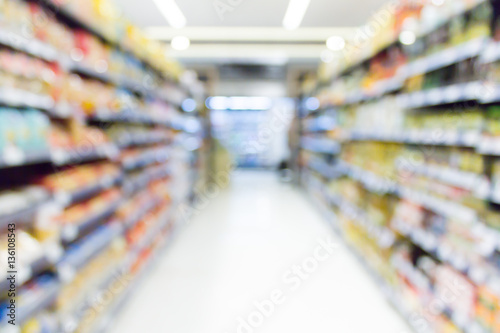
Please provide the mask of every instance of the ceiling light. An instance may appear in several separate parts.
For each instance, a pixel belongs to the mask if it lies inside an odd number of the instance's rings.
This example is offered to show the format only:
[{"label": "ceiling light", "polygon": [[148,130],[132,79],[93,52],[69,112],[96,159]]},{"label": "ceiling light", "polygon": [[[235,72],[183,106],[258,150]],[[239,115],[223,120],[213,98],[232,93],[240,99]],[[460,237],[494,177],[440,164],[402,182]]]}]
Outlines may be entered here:
[{"label": "ceiling light", "polygon": [[410,45],[414,44],[416,40],[416,36],[414,32],[410,31],[402,31],[399,37],[400,42],[404,45]]},{"label": "ceiling light", "polygon": [[173,38],[171,42],[171,47],[176,50],[180,51],[188,49],[190,45],[190,41],[187,37],[183,36],[177,36]]},{"label": "ceiling light", "polygon": [[187,22],[186,18],[178,6],[175,0],[153,0],[159,10],[171,26],[178,29],[185,27]]},{"label": "ceiling light", "polygon": [[329,49],[333,51],[339,51],[345,48],[346,43],[345,42],[344,38],[343,38],[339,36],[333,36],[329,38],[328,37],[326,44]]},{"label": "ceiling light", "polygon": [[444,4],[445,1],[443,0],[432,0],[432,4],[436,6],[440,6]]},{"label": "ceiling light", "polygon": [[297,29],[301,25],[302,21],[310,3],[310,0],[290,0],[283,22],[283,25],[286,29],[291,30]]}]

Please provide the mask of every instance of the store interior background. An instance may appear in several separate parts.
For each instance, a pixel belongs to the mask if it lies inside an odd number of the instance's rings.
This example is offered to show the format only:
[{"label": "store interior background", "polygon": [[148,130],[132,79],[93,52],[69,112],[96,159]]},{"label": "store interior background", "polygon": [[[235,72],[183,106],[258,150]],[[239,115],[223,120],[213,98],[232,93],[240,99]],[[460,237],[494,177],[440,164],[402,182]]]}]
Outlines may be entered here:
[{"label": "store interior background", "polygon": [[[395,333],[500,333],[500,0],[168,0],[0,0],[0,43],[0,264],[10,264],[9,249],[16,233],[17,271],[0,271],[0,333],[132,333],[143,332],[218,333],[378,332]],[[16,304],[18,325],[9,324],[16,311],[7,306]]]}]

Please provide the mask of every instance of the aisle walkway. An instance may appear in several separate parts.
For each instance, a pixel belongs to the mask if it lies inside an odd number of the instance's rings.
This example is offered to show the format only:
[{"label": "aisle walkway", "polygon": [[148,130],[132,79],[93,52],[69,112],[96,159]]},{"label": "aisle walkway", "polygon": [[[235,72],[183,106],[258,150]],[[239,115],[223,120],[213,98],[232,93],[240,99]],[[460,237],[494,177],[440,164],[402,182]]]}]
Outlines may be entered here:
[{"label": "aisle walkway", "polygon": [[376,286],[351,254],[342,246],[328,246],[330,237],[336,245],[340,243],[314,208],[301,192],[276,181],[275,175],[261,172],[238,172],[230,189],[219,196],[187,227],[183,230],[122,311],[114,328],[113,333],[288,333],[365,333],[369,332],[406,333],[410,331],[396,312],[388,305]]}]

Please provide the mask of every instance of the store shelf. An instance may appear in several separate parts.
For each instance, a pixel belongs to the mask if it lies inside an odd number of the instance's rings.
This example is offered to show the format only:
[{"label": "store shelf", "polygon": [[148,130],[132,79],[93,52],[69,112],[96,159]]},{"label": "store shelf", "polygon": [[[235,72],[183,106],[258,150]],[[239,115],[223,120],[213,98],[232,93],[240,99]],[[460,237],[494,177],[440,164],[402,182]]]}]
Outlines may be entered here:
[{"label": "store shelf", "polygon": [[119,207],[123,202],[121,199],[110,203],[107,207],[103,209],[98,212],[94,212],[88,217],[77,223],[66,223],[62,229],[61,236],[62,240],[67,243],[74,241],[78,238],[83,234],[87,232],[91,229],[95,228],[104,220],[112,216]]},{"label": "store shelf", "polygon": [[73,164],[77,164],[85,162],[103,159],[109,159],[113,160],[117,158],[119,154],[119,149],[112,144],[105,144],[105,145],[94,147],[84,147],[73,149],[74,150],[55,149],[51,151],[51,162],[57,166],[61,166]]},{"label": "store shelf", "polygon": [[304,123],[304,131],[307,132],[313,133],[318,132],[325,132],[329,131],[334,130],[336,126],[336,122],[335,118],[326,116],[320,116],[320,117],[309,119]]},{"label": "store shelf", "polygon": [[23,151],[20,149],[13,147],[9,148],[6,148],[0,156],[0,169],[38,164],[52,163],[52,157],[50,151],[47,149],[41,149],[37,151]]},{"label": "store shelf", "polygon": [[407,172],[418,175],[424,176],[428,178],[438,180],[446,184],[467,190],[473,192],[476,197],[485,200],[489,199],[491,192],[491,185],[489,180],[484,175],[480,175],[475,173],[458,170],[446,167],[442,167],[427,165],[421,165],[402,163],[399,168],[402,172]]},{"label": "store shelf", "polygon": [[87,146],[78,148],[72,150],[58,149],[41,149],[38,151],[32,151],[26,152],[16,148],[10,148],[5,150],[0,156],[0,169],[39,164],[53,164],[56,166],[63,166],[73,164],[77,164],[85,162],[103,159],[116,159],[119,152],[118,148],[112,144],[107,144],[96,147],[91,147]]},{"label": "store shelf", "polygon": [[396,239],[394,232],[390,229],[386,227],[376,225],[373,221],[371,221],[367,214],[359,208],[353,205],[339,196],[330,195],[330,202],[334,205],[338,207],[341,212],[359,226],[365,230],[372,238],[376,240],[378,245],[383,249],[391,247],[394,243]]},{"label": "store shelf", "polygon": [[156,198],[151,198],[153,199],[149,200],[147,204],[140,208],[135,212],[134,212],[132,216],[128,217],[126,221],[125,222],[125,228],[128,229],[132,228],[139,222],[149,213],[160,205],[162,202],[161,200]]},{"label": "store shelf", "polygon": [[418,108],[462,102],[469,101],[480,100],[484,89],[483,83],[479,81],[473,81],[475,82],[453,84],[448,86],[440,87],[406,94],[398,95],[398,101],[403,108]]},{"label": "store shelf", "polygon": [[154,125],[156,124],[161,125],[168,125],[168,122],[166,120],[162,120],[156,119],[152,116],[144,112],[130,111],[123,111],[118,113],[109,111],[102,111],[94,115],[89,118],[90,121],[100,122],[117,123],[126,123],[135,124]]},{"label": "store shelf", "polygon": [[76,245],[74,245],[68,249],[62,259],[57,265],[57,269],[60,279],[65,283],[71,282],[78,270],[85,266],[94,257],[110,245],[112,241],[122,234],[123,228],[119,222],[113,222],[99,228]]},{"label": "store shelf", "polygon": [[311,159],[308,164],[308,168],[318,173],[324,177],[325,178],[331,180],[331,179],[335,179],[341,176],[343,172],[336,167],[328,164],[320,159]]},{"label": "store shelf", "polygon": [[490,41],[486,47],[480,58],[481,63],[485,64],[490,63],[492,63],[500,60],[500,42],[496,41]]},{"label": "store shelf", "polygon": [[61,286],[59,282],[55,280],[45,285],[43,290],[37,292],[32,295],[30,300],[23,301],[23,305],[18,308],[16,312],[16,326],[14,327],[6,323],[0,323],[0,331],[5,332],[21,332],[16,328],[21,326],[29,319],[38,313],[46,309],[55,302],[58,296]]},{"label": "store shelf", "polygon": [[123,174],[119,174],[117,175],[109,175],[104,177],[95,183],[73,191],[57,191],[54,195],[54,199],[59,205],[63,207],[67,207],[72,205],[78,202],[85,200],[94,196],[116,185],[120,184],[123,179]]},{"label": "store shelf", "polygon": [[381,193],[390,193],[409,200],[422,206],[443,216],[469,223],[474,223],[478,222],[478,217],[475,210],[449,200],[441,199],[426,193],[420,192],[407,187],[400,185],[393,181],[388,179],[384,179],[370,172],[354,166],[349,165],[344,162],[342,164],[348,168],[348,176],[362,183],[370,191]]},{"label": "store shelf", "polygon": [[79,325],[84,319],[85,314],[96,305],[97,300],[102,296],[102,292],[109,289],[117,279],[123,276],[127,271],[126,265],[122,263],[116,268],[112,269],[106,274],[102,280],[97,283],[97,287],[93,290],[85,295],[84,299],[77,304],[74,305],[74,309],[69,313],[65,313],[60,320],[59,331],[57,332],[66,333],[74,333],[78,332]]},{"label": "store shelf", "polygon": [[379,81],[374,84],[368,91],[369,96],[379,97],[384,95],[390,93],[397,91],[403,88],[403,85],[405,77],[401,75],[397,75],[394,77],[390,78]]},{"label": "store shelf", "polygon": [[[56,62],[62,65],[65,69],[109,83],[122,87],[131,91],[139,93],[144,95],[148,93],[141,82],[130,79],[124,76],[111,74],[106,71],[102,72],[94,69],[87,65],[77,61],[72,60],[69,56],[65,55],[50,45],[34,38],[27,38],[19,34],[10,31],[0,30],[0,44],[49,62]],[[36,107],[36,106],[22,104],[21,106],[29,106]],[[0,96],[1,101],[3,96]]]},{"label": "store shelf", "polygon": [[466,60],[471,58],[478,57],[484,51],[488,41],[488,38],[480,37],[456,46],[447,48],[443,50],[417,60],[413,61],[401,68],[398,74],[406,78],[410,78],[419,75],[425,74]]},{"label": "store shelf", "polygon": [[34,108],[44,110],[52,110],[56,107],[54,99],[51,96],[38,94],[14,88],[4,87],[0,87],[0,104],[16,107],[21,107]]},{"label": "store shelf", "polygon": [[[415,322],[411,318],[412,312],[402,301],[399,293],[391,286],[385,280],[370,264],[359,251],[346,240],[342,232],[338,226],[338,219],[333,212],[324,207],[319,207],[320,211],[324,213],[325,218],[332,227],[335,232],[356,257],[361,265],[369,274],[378,286],[380,290],[387,300],[416,332],[419,328],[418,326],[412,326]],[[430,288],[426,278],[417,272],[413,266],[403,265],[395,262],[394,257],[392,261],[394,267],[401,273],[407,276],[408,280],[421,287]],[[355,208],[349,207],[342,210],[350,218],[355,220],[360,216]],[[466,322],[461,325],[465,332],[473,332],[474,323],[470,322]],[[341,207],[344,203],[341,201],[334,202],[339,198],[332,197],[334,200],[333,204]],[[460,322],[459,318],[453,318],[456,324]],[[316,206],[320,205],[316,201],[312,201]],[[457,265],[458,261],[454,258],[454,264]],[[419,240],[423,236],[416,236]]]},{"label": "store shelf", "polygon": [[[104,34],[101,30],[96,27],[94,27],[83,19],[79,17],[77,13],[75,13],[68,11],[64,4],[60,4],[53,0],[39,0],[38,3],[57,15],[59,17],[60,17],[70,25],[75,26],[87,31],[96,36],[107,43],[117,48],[123,52],[130,54],[134,54],[118,41],[113,40]],[[134,56],[138,59],[146,63],[143,59],[135,55]],[[149,67],[156,70],[155,66],[148,64]],[[162,73],[159,70],[158,73]]]},{"label": "store shelf", "polygon": [[[488,39],[481,37],[427,56],[402,66],[394,77],[382,80],[377,82],[369,89],[356,91],[347,95],[343,104],[354,104],[368,101],[396,91],[401,90],[406,79],[427,73],[479,56],[484,49]],[[416,107],[446,103],[450,103],[477,98],[477,94],[469,92],[467,87],[458,87],[458,89],[466,91],[457,92],[453,89],[444,90],[445,95],[439,98],[437,93],[433,92],[428,96],[422,97],[421,95],[409,96],[413,99],[408,103],[409,107]],[[420,101],[423,97],[424,100]]]},{"label": "store shelf", "polygon": [[[395,221],[393,224],[399,233],[410,239],[414,243],[443,262],[448,264],[455,269],[468,277],[472,281],[476,283],[483,284],[489,279],[485,270],[466,257],[463,253],[458,252],[449,246],[440,242],[432,233],[422,229],[411,227],[400,221]],[[488,250],[489,254],[482,252],[481,255],[488,256],[492,254],[497,248],[492,247]],[[468,323],[463,326],[470,326]]]},{"label": "store shelf", "polygon": [[[18,287],[22,285],[44,271],[47,271],[54,267],[61,257],[63,253],[63,249],[57,244],[52,244],[49,246],[45,246],[42,253],[39,258],[36,259],[28,265],[24,267],[20,267],[17,271],[18,271],[16,283]],[[0,280],[0,294],[4,294],[8,291],[10,283],[6,279]]]},{"label": "store shelf", "polygon": [[440,130],[410,130],[403,132],[382,132],[377,130],[371,132],[359,131],[353,130],[355,131],[346,132],[343,136],[343,141],[372,141],[385,142],[402,143],[416,145],[443,146],[451,146],[476,148],[483,143],[483,138],[479,132],[463,132],[459,133],[455,132],[448,132]]},{"label": "store shelf", "polygon": [[[106,332],[107,324],[109,324],[108,320],[119,311],[120,308],[125,302],[133,291],[136,290],[135,286],[141,281],[140,277],[144,275],[154,263],[156,258],[161,254],[165,246],[162,248],[157,248],[153,254],[153,258],[148,260],[147,264],[141,269],[139,275],[133,278],[131,284],[127,286],[125,290],[114,300],[109,308],[105,310],[105,312],[98,321],[93,331],[99,331]],[[124,274],[130,274],[132,264],[137,260],[139,252],[130,250],[121,263],[119,263],[115,269],[112,269],[110,274],[107,274],[98,285],[94,293],[98,294],[105,290],[108,290],[110,286],[114,284]],[[82,305],[78,307],[79,311],[62,320],[62,325],[65,329],[60,329],[65,333],[71,333],[76,332],[85,312],[84,310],[91,308],[94,304],[96,298],[91,295],[85,299]],[[165,240],[165,245],[168,245],[167,241],[173,237],[172,234]],[[158,234],[158,229],[153,227],[154,231]]]},{"label": "store shelf", "polygon": [[384,142],[401,143],[414,145],[435,146],[443,146],[456,147],[473,148],[480,154],[490,156],[500,156],[500,138],[483,136],[481,133],[475,131],[465,132],[447,132],[439,130],[409,130],[405,132],[375,132],[353,131],[345,132],[342,136],[341,141],[345,142],[350,141],[369,141]]},{"label": "store shelf", "polygon": [[160,149],[155,149],[147,151],[138,157],[128,158],[122,161],[122,165],[125,171],[129,171],[145,167],[153,164],[162,163],[166,162],[170,157],[170,148],[158,148]]},{"label": "store shelf", "polygon": [[144,95],[146,95],[147,91],[144,86],[141,82],[130,79],[122,75],[118,75],[110,73],[106,70],[107,71],[100,71],[91,67],[86,64],[74,61],[69,61],[69,64],[67,65],[68,69],[76,73],[81,74],[85,76],[97,79],[104,82],[109,83],[128,90],[134,92]]},{"label": "store shelf", "polygon": [[484,104],[496,103],[500,101],[500,85],[495,82],[484,81],[483,86],[483,92],[481,95],[480,101],[483,105]]},{"label": "store shelf", "polygon": [[136,275],[133,279],[131,283],[124,292],[119,295],[113,302],[109,308],[100,317],[92,328],[92,331],[98,333],[105,333],[109,331],[109,327],[113,322],[113,317],[117,314],[127,301],[137,289],[138,285],[142,283],[147,274],[156,264],[158,259],[165,249],[165,247],[169,245],[175,233],[172,232],[163,240],[164,244],[155,250],[155,251]]},{"label": "store shelf", "polygon": [[53,62],[58,60],[58,51],[50,46],[42,42],[35,39],[25,37],[19,34],[9,31],[2,29],[0,32],[0,44],[22,52],[49,62]]},{"label": "store shelf", "polygon": [[45,204],[49,202],[50,199],[47,195],[47,197],[37,202],[32,202],[28,205],[22,209],[15,212],[0,215],[0,230],[6,229],[10,223],[14,223],[25,222],[31,220],[35,215],[40,208]]},{"label": "store shelf", "polygon": [[165,135],[154,133],[133,133],[129,134],[124,134],[116,141],[116,145],[121,149],[137,146],[153,145],[154,144],[165,143],[169,140]]},{"label": "store shelf", "polygon": [[[410,320],[412,312],[408,308],[401,300],[400,294],[377,272],[363,256],[358,249],[348,242],[342,232],[338,225],[338,219],[334,213],[325,208],[320,207],[320,211],[325,211],[324,215],[326,220],[336,234],[354,256],[358,262],[373,280],[382,294],[386,299],[409,325],[417,332],[419,328],[413,320]],[[313,201],[314,205],[318,206],[317,201]]]},{"label": "store shelf", "polygon": [[166,165],[161,165],[151,170],[147,170],[140,174],[141,175],[136,176],[131,179],[126,179],[123,185],[123,189],[126,195],[131,195],[141,190],[146,187],[152,182],[156,180],[162,179],[170,175],[170,170]]},{"label": "store shelf", "polygon": [[168,207],[164,211],[160,216],[155,224],[151,227],[148,230],[137,243],[133,244],[130,251],[133,254],[137,255],[147,247],[152,244],[153,240],[160,235],[160,232],[170,223],[172,216],[172,208]]},{"label": "store shelf", "polygon": [[335,155],[339,153],[341,148],[340,144],[338,142],[328,139],[324,138],[318,139],[320,138],[303,138],[301,145],[303,149],[313,152]]}]

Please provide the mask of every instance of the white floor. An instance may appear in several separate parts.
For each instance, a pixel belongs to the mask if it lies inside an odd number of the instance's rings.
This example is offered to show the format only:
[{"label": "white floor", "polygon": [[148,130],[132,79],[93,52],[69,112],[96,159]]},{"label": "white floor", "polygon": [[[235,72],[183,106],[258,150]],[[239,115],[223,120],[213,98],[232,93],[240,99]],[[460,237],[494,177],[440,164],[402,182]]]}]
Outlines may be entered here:
[{"label": "white floor", "polygon": [[[377,287],[356,260],[334,235],[327,224],[302,192],[277,181],[275,175],[262,172],[237,172],[230,189],[219,195],[182,231],[157,265],[143,282],[117,318],[113,333],[254,333],[355,333],[359,332],[410,333],[408,327],[395,311],[390,307]],[[323,249],[318,249],[321,241],[326,242],[330,236],[339,246],[330,254]],[[308,271],[294,274],[291,270],[295,265],[301,266],[304,262]],[[262,305],[259,310],[255,302]]]}]

